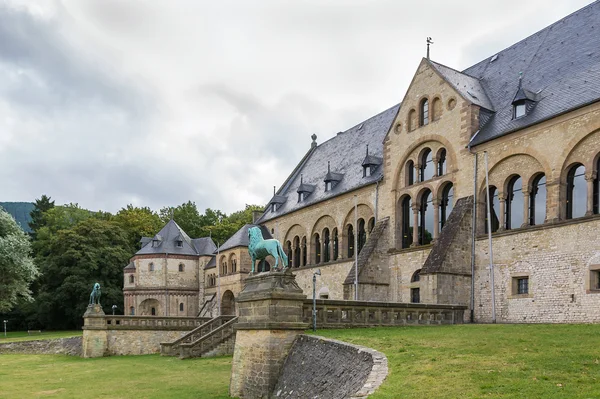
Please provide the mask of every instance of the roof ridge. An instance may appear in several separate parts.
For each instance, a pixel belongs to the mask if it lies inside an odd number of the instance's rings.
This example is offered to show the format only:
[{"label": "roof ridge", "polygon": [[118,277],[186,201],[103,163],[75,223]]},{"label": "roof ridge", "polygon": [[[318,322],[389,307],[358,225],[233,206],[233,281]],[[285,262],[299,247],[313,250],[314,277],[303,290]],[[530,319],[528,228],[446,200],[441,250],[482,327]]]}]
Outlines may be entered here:
[{"label": "roof ridge", "polygon": [[456,69],[446,65],[432,60],[427,60],[431,63],[444,67],[453,71],[472,78],[479,81],[480,79],[474,76],[463,71],[460,71]]},{"label": "roof ridge", "polygon": [[477,66],[486,61],[493,56],[498,55],[506,51],[531,38],[532,37],[537,35],[544,31],[548,30],[576,14],[580,12],[597,4],[600,0],[597,0],[575,11],[549,25],[548,25],[524,38],[508,46],[501,50],[496,52],[489,56],[464,69],[461,73],[465,73],[464,71],[466,71]]}]

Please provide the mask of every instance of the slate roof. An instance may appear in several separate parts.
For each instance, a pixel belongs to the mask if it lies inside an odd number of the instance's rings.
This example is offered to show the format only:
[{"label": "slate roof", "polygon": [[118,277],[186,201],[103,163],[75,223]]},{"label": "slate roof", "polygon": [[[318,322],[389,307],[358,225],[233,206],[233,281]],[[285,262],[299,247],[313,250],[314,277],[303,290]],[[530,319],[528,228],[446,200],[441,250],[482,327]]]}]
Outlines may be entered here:
[{"label": "slate roof", "polygon": [[446,81],[466,99],[474,104],[478,105],[488,110],[493,111],[494,107],[487,95],[485,89],[482,84],[477,78],[455,70],[444,65],[431,61],[428,62],[444,77]]},{"label": "slate roof", "polygon": [[[362,163],[365,158],[366,145],[369,145],[369,155],[379,159],[383,159],[383,140],[388,132],[397,114],[399,108],[398,104],[379,114],[337,135],[314,148],[307,155],[303,161],[292,173],[268,205],[287,197],[284,203],[280,202],[276,212],[272,212],[271,207],[267,205],[266,210],[256,223],[263,223],[274,218],[355,189],[365,185],[372,184],[381,179],[383,171],[381,167],[377,168],[371,176],[363,178],[363,170]],[[331,190],[326,192],[324,180],[328,172],[328,160],[330,163],[331,173],[343,174],[341,179]],[[314,186],[314,191],[303,201],[299,203],[297,191],[301,183],[301,173],[304,185]]]},{"label": "slate roof", "polygon": [[258,226],[254,224],[247,224],[242,227],[231,237],[220,246],[218,250],[222,252],[229,249],[241,246],[248,247],[248,228],[256,226],[260,228],[264,239],[269,239],[273,238],[268,230],[265,226]]},{"label": "slate roof", "polygon": [[[464,70],[463,74],[479,80],[493,106],[494,114],[480,127],[480,131],[472,138],[471,145],[477,145],[512,132],[557,116],[561,114],[600,100],[600,2],[596,1],[504,50]],[[526,116],[512,120],[512,102],[518,92],[520,71],[522,75],[522,88],[530,94],[534,94],[539,101],[528,112]]]},{"label": "slate roof", "polygon": [[[140,240],[142,247],[135,255],[150,254],[166,254],[193,255],[197,256],[204,255],[211,255],[216,250],[216,246],[211,238],[206,237],[202,238],[191,239],[174,220],[170,220],[154,237],[144,237]],[[152,246],[153,240],[158,240],[159,244],[156,248]],[[182,247],[178,247],[176,243],[177,240],[182,240]]]},{"label": "slate roof", "polygon": [[216,257],[214,256],[212,256],[211,260],[208,262],[204,268],[204,270],[213,269],[211,268],[216,268]]}]

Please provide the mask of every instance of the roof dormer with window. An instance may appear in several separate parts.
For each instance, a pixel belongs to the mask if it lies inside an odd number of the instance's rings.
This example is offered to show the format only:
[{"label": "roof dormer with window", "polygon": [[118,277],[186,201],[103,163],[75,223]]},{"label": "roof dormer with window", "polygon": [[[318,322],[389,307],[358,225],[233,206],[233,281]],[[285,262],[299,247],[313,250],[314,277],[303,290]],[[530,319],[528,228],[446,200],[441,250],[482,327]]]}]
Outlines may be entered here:
[{"label": "roof dormer with window", "polygon": [[518,119],[523,117],[529,114],[535,105],[539,100],[538,96],[539,92],[537,93],[531,91],[522,87],[522,73],[520,73],[519,80],[518,88],[512,102],[513,110],[513,119]]},{"label": "roof dormer with window", "polygon": [[342,180],[343,176],[343,174],[334,172],[331,172],[330,167],[330,163],[328,160],[328,171],[326,175],[324,180],[325,184],[325,190],[326,192],[330,191]]},{"label": "roof dormer with window", "polygon": [[301,180],[300,185],[297,191],[298,195],[298,202],[302,202],[304,201],[314,192],[315,186],[313,185],[303,183],[303,177],[301,174]]},{"label": "roof dormer with window", "polygon": [[382,159],[378,157],[369,154],[368,144],[366,147],[366,155],[362,163],[363,171],[363,177],[369,177],[373,175],[375,171],[382,163]]}]

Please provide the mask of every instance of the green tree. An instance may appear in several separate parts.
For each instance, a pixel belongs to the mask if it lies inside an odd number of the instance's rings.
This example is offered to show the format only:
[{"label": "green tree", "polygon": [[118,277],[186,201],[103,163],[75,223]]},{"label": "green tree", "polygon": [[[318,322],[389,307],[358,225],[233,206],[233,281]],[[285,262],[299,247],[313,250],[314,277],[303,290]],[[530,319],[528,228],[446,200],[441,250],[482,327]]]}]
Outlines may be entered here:
[{"label": "green tree", "polygon": [[112,220],[124,229],[128,234],[130,241],[133,250],[139,249],[140,238],[145,236],[150,237],[154,236],[162,227],[163,223],[158,214],[147,207],[135,207],[130,204],[126,208],[122,208],[114,217]]},{"label": "green tree", "polygon": [[29,223],[29,227],[30,227],[34,236],[39,229],[45,225],[44,217],[44,213],[46,212],[55,206],[55,201],[51,201],[50,197],[42,194],[41,198],[35,200],[34,209],[30,212],[31,220]]},{"label": "green tree", "polygon": [[29,300],[31,299],[29,287],[30,283],[37,277],[38,271],[31,257],[31,247],[29,238],[17,224],[15,220],[5,211],[0,206],[0,314],[9,311],[17,302],[21,298]]},{"label": "green tree", "polygon": [[89,295],[95,282],[99,282],[102,288],[101,302],[106,313],[111,312],[111,306],[115,304],[122,308],[123,298],[123,277],[122,270],[131,256],[130,239],[126,231],[115,222],[94,218],[89,218],[78,223],[70,229],[59,230],[43,243],[49,247],[44,252],[44,256],[38,259],[43,275],[40,280],[40,290],[37,299],[38,318],[45,328],[61,329],[81,327],[83,314],[89,301]]},{"label": "green tree", "polygon": [[172,217],[179,226],[191,237],[201,237],[202,231],[202,227],[206,225],[207,221],[201,216],[194,202],[189,201],[176,207],[165,207],[160,210],[159,214],[163,224],[167,223]]}]

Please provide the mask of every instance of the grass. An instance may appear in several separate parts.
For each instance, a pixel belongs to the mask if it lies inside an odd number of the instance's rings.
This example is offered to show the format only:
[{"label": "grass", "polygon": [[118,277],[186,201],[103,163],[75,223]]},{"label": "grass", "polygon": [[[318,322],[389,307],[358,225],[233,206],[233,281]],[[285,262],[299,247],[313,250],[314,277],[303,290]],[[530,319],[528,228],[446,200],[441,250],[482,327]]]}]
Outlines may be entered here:
[{"label": "grass", "polygon": [[0,398],[128,398],[166,399],[171,398],[183,399],[188,398],[228,398],[228,388],[231,366],[231,357],[182,360],[171,357],[161,357],[157,355],[135,356],[120,356],[91,359],[85,359],[60,355],[0,355]]},{"label": "grass", "polygon": [[[371,398],[508,398],[523,399],[572,398],[576,399],[600,398],[600,325],[457,325],[453,326],[419,326],[400,328],[378,328],[343,330],[320,330],[317,334],[374,348],[383,352],[388,358],[390,372],[385,382]],[[87,398],[227,398],[231,366],[231,357],[184,360],[154,355],[146,356],[127,356],[87,359],[57,355],[0,355],[0,398]]]},{"label": "grass", "polygon": [[390,372],[387,379],[372,398],[520,398],[600,398],[600,325],[457,325],[453,326],[419,326],[403,328],[378,328],[343,330],[321,330],[316,334],[373,348],[386,354]]},{"label": "grass", "polygon": [[0,344],[3,343],[24,341],[37,340],[43,340],[59,338],[73,337],[82,335],[82,330],[75,330],[71,331],[42,331],[41,335],[36,332],[30,335],[25,331],[7,332],[7,336],[5,337],[3,331],[0,335]]}]

